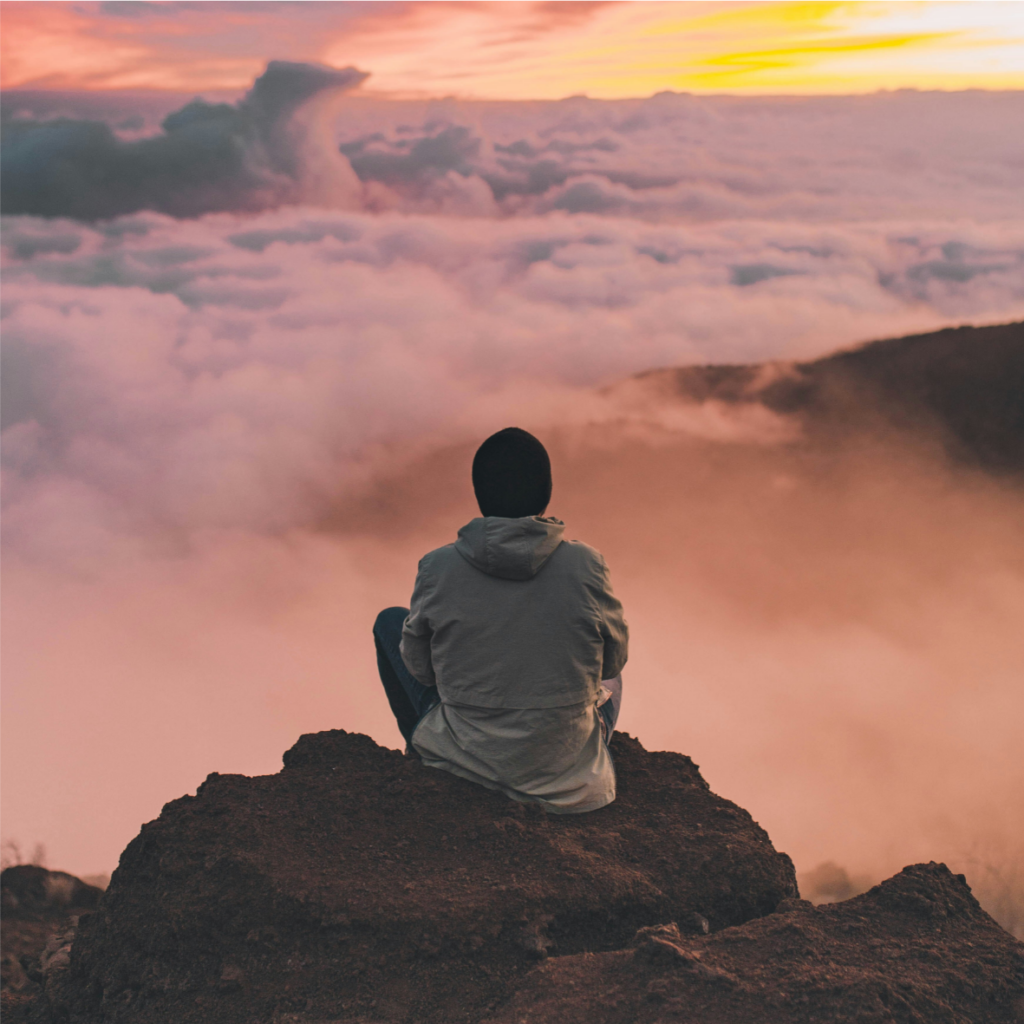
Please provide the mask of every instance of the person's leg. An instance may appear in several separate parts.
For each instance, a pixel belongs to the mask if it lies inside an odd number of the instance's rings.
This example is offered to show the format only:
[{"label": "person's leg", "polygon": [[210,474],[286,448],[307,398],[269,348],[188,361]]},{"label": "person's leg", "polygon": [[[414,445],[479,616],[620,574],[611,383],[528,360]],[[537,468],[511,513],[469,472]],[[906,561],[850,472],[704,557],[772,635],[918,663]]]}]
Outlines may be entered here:
[{"label": "person's leg", "polygon": [[612,679],[602,681],[601,685],[610,691],[610,697],[598,708],[606,725],[606,740],[610,743],[621,707],[622,693],[622,674]]},{"label": "person's leg", "polygon": [[439,701],[436,688],[422,685],[409,672],[402,660],[399,647],[401,639],[402,626],[409,612],[407,608],[394,607],[383,610],[377,617],[373,629],[380,678],[401,732],[407,743],[411,740],[412,733],[420,719]]}]

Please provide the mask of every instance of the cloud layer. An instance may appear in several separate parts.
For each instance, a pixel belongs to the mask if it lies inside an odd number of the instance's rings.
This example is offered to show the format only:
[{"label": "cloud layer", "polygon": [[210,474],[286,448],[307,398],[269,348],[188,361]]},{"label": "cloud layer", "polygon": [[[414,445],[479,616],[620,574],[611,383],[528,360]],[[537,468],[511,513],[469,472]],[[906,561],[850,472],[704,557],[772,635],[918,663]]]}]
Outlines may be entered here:
[{"label": "cloud layer", "polygon": [[[743,219],[814,221],[940,218],[1016,219],[1024,215],[1018,180],[1024,145],[1006,126],[1024,121],[1022,93],[901,93],[854,97],[736,98],[663,93],[645,100],[601,102],[580,97],[552,103],[384,102],[344,95],[366,77],[362,72],[274,62],[239,104],[193,102],[165,118],[162,130],[141,139],[126,111],[130,101],[96,98],[94,119],[45,116],[63,105],[38,93],[8,96],[3,158],[3,211],[94,219],[148,208],[186,217],[214,210],[257,210],[303,201],[351,210],[420,212],[479,217],[536,216],[556,211],[673,222]],[[152,115],[152,101],[138,102],[144,124]],[[123,140],[104,119],[122,127]]]},{"label": "cloud layer", "polygon": [[[1024,319],[1024,199],[1018,186],[1020,97],[896,95],[840,100],[744,100],[667,95],[630,103],[386,104],[328,89],[295,109],[311,80],[288,70],[237,104],[186,107],[179,130],[231,158],[141,178],[126,193],[87,187],[86,167],[102,166],[115,182],[141,153],[174,151],[177,126],[144,141],[120,105],[99,165],[73,160],[49,210],[85,217],[6,216],[3,226],[3,435],[5,582],[5,830],[26,845],[42,839],[62,868],[105,871],[140,823],[211,771],[270,771],[298,732],[343,725],[398,743],[376,685],[369,629],[378,608],[407,600],[417,558],[474,514],[466,469],[474,442],[511,422],[541,433],[555,453],[557,509],[576,535],[605,550],[636,636],[625,728],[696,756],[718,790],[748,806],[803,869],[828,858],[876,874],[931,855],[1013,864],[1024,830],[1012,802],[1022,654],[1014,626],[1024,612],[1020,495],[892,443],[809,452],[792,421],[762,408],[659,404],[634,389],[596,390],[650,367],[813,357],[851,343],[963,323]],[[78,127],[11,117],[26,138],[59,140]],[[154,209],[100,219],[128,201]],[[37,158],[19,171],[31,198]]]},{"label": "cloud layer", "polygon": [[[940,326],[951,320],[1010,318],[1024,314],[1024,228],[921,223],[813,226],[740,221],[698,226],[657,226],[617,219],[559,215],[488,222],[425,216],[338,214],[307,208],[243,218],[223,215],[182,222],[148,213],[92,227],[16,217],[5,224],[4,400],[8,538],[40,550],[58,536],[62,558],[70,537],[233,526],[276,531],[310,523],[370,470],[372,452],[438,431],[439,438],[479,431],[533,395],[574,393],[650,367],[697,362],[737,362],[817,354],[864,338]],[[68,502],[79,510],[50,529],[39,510]]]}]

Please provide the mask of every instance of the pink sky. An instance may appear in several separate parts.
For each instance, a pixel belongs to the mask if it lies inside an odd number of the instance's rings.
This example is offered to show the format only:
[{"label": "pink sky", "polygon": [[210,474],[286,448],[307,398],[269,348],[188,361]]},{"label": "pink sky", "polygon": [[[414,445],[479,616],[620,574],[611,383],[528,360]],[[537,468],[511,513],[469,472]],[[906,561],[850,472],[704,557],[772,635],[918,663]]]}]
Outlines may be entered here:
[{"label": "pink sky", "polygon": [[358,66],[373,73],[368,91],[386,95],[494,98],[555,98],[580,93],[601,97],[648,95],[661,90],[812,93],[869,91],[881,88],[1019,88],[1024,82],[1024,19],[1017,4],[992,2],[703,2],[683,3],[613,2],[263,3],[21,2],[3,2],[3,87],[207,90],[244,88],[269,57]]}]

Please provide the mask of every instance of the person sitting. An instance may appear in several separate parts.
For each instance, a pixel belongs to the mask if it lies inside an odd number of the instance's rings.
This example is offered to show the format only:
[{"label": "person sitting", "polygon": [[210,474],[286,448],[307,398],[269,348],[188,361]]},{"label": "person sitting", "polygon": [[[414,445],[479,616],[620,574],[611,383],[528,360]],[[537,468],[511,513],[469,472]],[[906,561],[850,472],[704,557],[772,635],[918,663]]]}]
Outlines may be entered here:
[{"label": "person sitting", "polygon": [[428,553],[420,562],[409,609],[394,606],[379,613],[373,630],[381,679],[409,751],[417,752],[425,763],[557,813],[579,813],[601,808],[616,799],[615,772],[608,747],[621,704],[621,673],[627,659],[628,629],[601,553],[581,542],[564,540],[564,523],[545,515],[552,491],[550,459],[539,439],[512,426],[487,438],[473,457],[472,481],[481,514],[458,531],[458,540]]}]

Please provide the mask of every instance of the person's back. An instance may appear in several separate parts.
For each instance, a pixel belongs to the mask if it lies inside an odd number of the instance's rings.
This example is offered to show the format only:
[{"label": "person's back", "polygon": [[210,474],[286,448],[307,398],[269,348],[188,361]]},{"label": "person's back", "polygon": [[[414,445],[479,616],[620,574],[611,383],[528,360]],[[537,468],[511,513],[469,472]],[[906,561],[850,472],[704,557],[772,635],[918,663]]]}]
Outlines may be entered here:
[{"label": "person's back", "polygon": [[583,544],[563,539],[564,526],[557,519],[543,518],[551,491],[550,464],[539,440],[511,427],[484,442],[474,461],[473,481],[483,515],[461,529],[457,541],[429,553],[421,560],[409,613],[396,607],[381,613],[374,628],[382,680],[407,742],[430,764],[558,812],[583,812],[606,805],[616,797],[614,772],[606,742],[614,726],[627,650],[627,629],[601,554]]}]

